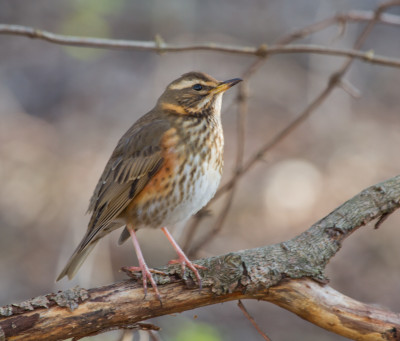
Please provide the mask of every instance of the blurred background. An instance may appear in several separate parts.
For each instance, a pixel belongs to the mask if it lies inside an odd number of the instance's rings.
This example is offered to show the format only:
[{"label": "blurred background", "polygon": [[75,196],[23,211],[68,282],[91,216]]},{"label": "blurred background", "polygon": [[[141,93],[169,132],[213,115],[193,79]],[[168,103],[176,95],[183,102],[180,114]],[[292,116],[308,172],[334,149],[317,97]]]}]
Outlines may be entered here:
[{"label": "blurred background", "polygon": [[[134,121],[153,107],[158,97],[170,81],[191,70],[204,71],[221,80],[239,77],[253,61],[254,57],[200,51],[157,55],[151,52],[98,50],[66,47],[18,36],[0,36],[0,306],[76,285],[87,287],[100,286],[125,277],[119,272],[120,266],[136,264],[136,256],[130,243],[117,247],[118,231],[101,241],[73,281],[53,282],[84,234],[89,218],[85,213],[93,190],[104,167],[119,138]],[[363,189],[400,173],[400,70],[355,61],[346,77],[362,94],[358,100],[338,88],[312,116],[241,179],[233,205],[222,230],[196,257],[205,257],[279,242],[292,238]],[[159,34],[169,43],[214,42],[244,46],[272,43],[284,35],[319,20],[350,9],[373,10],[379,2],[360,0],[309,0],[189,1],[183,0],[163,1],[91,0],[49,1],[2,0],[0,4],[0,23],[27,25],[63,34],[149,41]],[[344,61],[339,58],[303,54],[272,56],[250,80],[249,112],[246,131],[245,158],[249,157],[297,116],[324,87],[329,76]],[[332,287],[356,299],[400,311],[400,214],[396,211],[377,232],[371,225],[362,228],[349,238],[327,268]],[[188,340],[209,341],[262,339],[234,303],[230,302],[151,320],[162,329],[159,335],[161,340]],[[317,327],[280,308],[266,302],[244,301],[246,307],[265,332],[274,340],[345,340],[340,337]],[[232,176],[236,151],[237,111],[235,100],[237,88],[224,95],[223,120],[226,141],[224,183]],[[162,266],[176,255],[161,231],[140,230],[139,237],[147,263],[153,267]],[[400,55],[400,28],[378,24],[363,47],[379,54],[395,57]],[[350,48],[365,25],[352,23],[339,38],[340,30],[336,25],[300,42]],[[211,207],[213,215],[202,221],[198,235],[204,234],[214,221],[223,203],[223,197]],[[121,333],[117,331],[95,336],[92,340],[119,340]],[[149,337],[141,332],[141,341]]]}]

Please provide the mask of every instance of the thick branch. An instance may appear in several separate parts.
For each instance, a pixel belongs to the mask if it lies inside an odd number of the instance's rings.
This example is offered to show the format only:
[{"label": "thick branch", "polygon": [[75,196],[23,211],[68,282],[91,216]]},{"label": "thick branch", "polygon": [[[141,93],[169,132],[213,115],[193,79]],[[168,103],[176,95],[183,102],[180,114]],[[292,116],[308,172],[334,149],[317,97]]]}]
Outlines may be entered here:
[{"label": "thick branch", "polygon": [[208,43],[186,44],[168,44],[158,39],[154,41],[144,41],[122,40],[87,37],[79,37],[55,34],[51,32],[30,27],[17,25],[0,24],[0,34],[17,35],[44,40],[53,43],[63,45],[97,48],[132,50],[142,50],[151,51],[159,53],[204,50],[219,52],[225,52],[235,54],[242,54],[263,57],[276,54],[301,53],[308,53],[337,56],[346,57],[350,57],[374,64],[392,67],[400,67],[400,60],[383,56],[375,55],[373,51],[360,51],[349,49],[342,49],[316,45],[304,45],[300,44],[283,46],[281,45],[272,46],[262,45],[259,47],[235,46],[210,42]]},{"label": "thick branch", "polygon": [[299,280],[282,281],[279,285],[272,287],[269,291],[264,300],[274,303],[323,328],[354,340],[372,341],[387,340],[400,340],[400,314],[391,312],[376,306],[362,303],[355,300],[338,292],[327,285],[322,285],[309,279],[304,278]]},{"label": "thick branch", "polygon": [[197,263],[207,266],[207,270],[202,272],[204,288],[200,293],[197,288],[187,288],[178,278],[179,266],[173,266],[163,269],[169,275],[156,277],[163,300],[162,307],[151,291],[145,300],[140,283],[129,280],[98,288],[87,290],[79,288],[35,298],[29,301],[0,308],[0,339],[19,340],[54,340],[73,337],[81,337],[98,331],[118,327],[122,328],[150,318],[226,301],[249,298],[269,301],[291,311],[315,324],[342,335],[359,340],[398,340],[400,328],[400,315],[358,302],[347,297],[320,283],[326,280],[324,276],[325,266],[340,248],[343,240],[358,228],[375,219],[388,215],[400,206],[400,175],[365,190],[341,206],[300,235],[286,242],[201,260]]}]

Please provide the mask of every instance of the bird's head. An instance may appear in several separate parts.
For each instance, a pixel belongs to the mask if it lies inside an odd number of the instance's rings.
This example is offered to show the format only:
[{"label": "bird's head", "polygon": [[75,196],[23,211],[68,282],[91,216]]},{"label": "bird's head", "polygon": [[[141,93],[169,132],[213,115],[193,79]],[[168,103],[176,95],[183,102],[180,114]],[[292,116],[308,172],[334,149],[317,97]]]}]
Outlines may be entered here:
[{"label": "bird's head", "polygon": [[224,92],[242,80],[240,78],[236,78],[225,81],[218,81],[212,77],[204,73],[198,72],[190,72],[183,75],[169,84],[164,92],[158,100],[158,105],[164,110],[176,113],[182,115],[202,115],[215,114],[219,115],[221,106],[221,100]]}]

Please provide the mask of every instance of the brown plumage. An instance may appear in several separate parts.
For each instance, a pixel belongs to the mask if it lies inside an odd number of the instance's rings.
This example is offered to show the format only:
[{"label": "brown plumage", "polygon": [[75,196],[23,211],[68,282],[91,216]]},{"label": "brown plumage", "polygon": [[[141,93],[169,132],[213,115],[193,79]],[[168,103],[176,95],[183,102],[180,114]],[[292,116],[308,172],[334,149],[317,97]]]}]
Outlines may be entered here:
[{"label": "brown plumage", "polygon": [[214,195],[219,183],[222,172],[223,160],[223,136],[220,115],[222,93],[241,80],[237,79],[220,82],[203,73],[190,72],[170,83],[151,111],[139,119],[120,139],[106,166],[90,201],[88,212],[92,214],[86,234],[57,279],[58,281],[65,276],[72,278],[99,239],[114,230],[126,225],[121,235],[119,243],[123,242],[131,235],[139,261],[139,267],[130,267],[134,271],[142,271],[145,291],[149,279],[160,300],[157,287],[143,258],[136,236],[135,231],[143,227],[161,228],[178,253],[178,262],[182,264],[182,272],[187,265],[195,274],[201,287],[200,276],[194,264],[190,262],[168,232],[166,226],[185,220],[202,208]]}]

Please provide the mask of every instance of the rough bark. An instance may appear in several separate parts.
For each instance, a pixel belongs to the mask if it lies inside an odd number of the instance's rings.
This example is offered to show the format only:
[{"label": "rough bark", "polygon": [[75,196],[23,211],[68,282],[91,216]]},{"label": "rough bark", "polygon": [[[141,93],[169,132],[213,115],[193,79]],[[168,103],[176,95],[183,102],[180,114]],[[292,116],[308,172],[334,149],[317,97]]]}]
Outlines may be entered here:
[{"label": "rough bark", "polygon": [[90,290],[78,288],[34,298],[28,301],[0,308],[0,339],[19,340],[56,340],[74,337],[78,338],[112,328],[134,328],[136,323],[150,318],[231,300],[244,299],[256,299],[269,301],[280,306],[317,325],[341,335],[358,340],[400,340],[400,315],[374,306],[361,303],[343,295],[326,285],[324,273],[325,266],[340,248],[344,239],[358,228],[377,218],[377,226],[400,205],[400,175],[364,190],[298,236],[286,242],[200,260],[196,262],[208,268],[201,272],[203,279],[203,289],[200,293],[189,277],[187,285],[179,279],[179,266],[170,266],[161,270],[166,272],[167,276],[155,275],[163,301],[162,306],[150,290],[145,300],[140,282],[129,280]]}]

